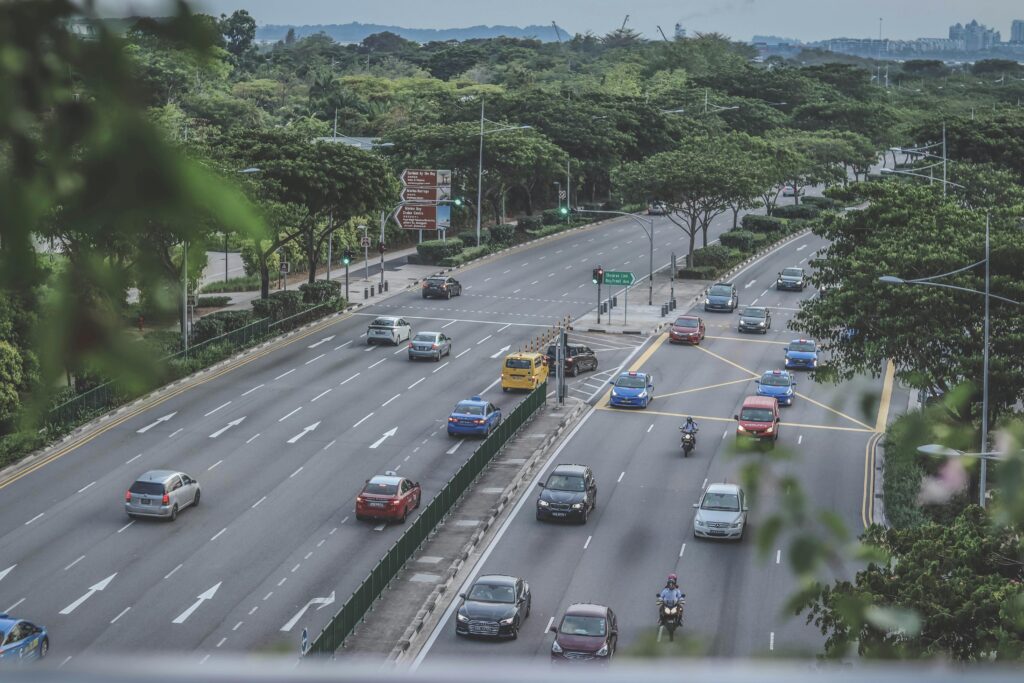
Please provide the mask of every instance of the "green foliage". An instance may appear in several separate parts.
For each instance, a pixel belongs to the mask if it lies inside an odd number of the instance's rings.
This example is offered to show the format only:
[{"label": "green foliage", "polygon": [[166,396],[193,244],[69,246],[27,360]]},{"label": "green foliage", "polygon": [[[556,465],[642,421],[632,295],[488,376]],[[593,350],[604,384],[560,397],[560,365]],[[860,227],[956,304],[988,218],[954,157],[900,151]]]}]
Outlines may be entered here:
[{"label": "green foliage", "polygon": [[566,216],[562,214],[559,209],[547,209],[542,212],[542,224],[546,226],[555,225],[566,222]]},{"label": "green foliage", "polygon": [[[814,207],[821,211],[832,210],[838,208],[839,204],[836,200],[827,196],[807,196],[800,198],[801,205],[810,207]],[[776,211],[773,215],[778,216],[783,216]],[[836,188],[841,190],[847,188]]]},{"label": "green foliage", "polygon": [[535,231],[541,229],[544,225],[541,218],[536,216],[525,216],[518,219],[516,228],[521,231],[528,232]]},{"label": "green foliage", "polygon": [[718,245],[710,245],[694,252],[694,263],[695,267],[708,266],[715,268],[720,272],[726,270],[737,263],[742,260],[743,256],[739,250],[720,244]]},{"label": "green foliage", "polygon": [[679,269],[677,275],[679,279],[714,280],[719,273],[719,269],[714,266],[693,266]]},{"label": "green foliage", "polygon": [[470,247],[456,255],[446,257],[441,260],[438,265],[445,267],[456,267],[473,260],[487,255],[493,251],[493,247],[487,244],[483,244],[478,247]]},{"label": "green foliage", "polygon": [[207,315],[194,322],[192,329],[192,343],[197,345],[201,343],[240,328],[252,322],[253,318],[251,311],[222,311]]},{"label": "green foliage", "polygon": [[257,290],[260,286],[260,278],[256,275],[247,275],[230,278],[226,281],[213,281],[202,286],[200,291],[204,293],[237,292],[243,292]]},{"label": "green foliage", "polygon": [[299,288],[303,296],[303,302],[307,304],[318,304],[327,303],[338,299],[341,295],[341,283],[337,281],[317,280],[312,283],[303,283]]},{"label": "green foliage", "polygon": [[731,230],[724,233],[720,236],[720,242],[723,246],[732,248],[744,253],[754,253],[755,249],[757,235],[749,230]]},{"label": "green foliage", "polygon": [[802,204],[776,206],[772,213],[772,218],[794,220],[808,220],[816,218],[820,214],[820,209],[813,205],[800,203]]},{"label": "green foliage", "polygon": [[771,216],[767,216],[752,214],[746,214],[741,220],[741,224],[744,230],[756,233],[775,232],[779,232],[783,231],[786,224],[785,220]]},{"label": "green foliage", "polygon": [[269,318],[274,321],[283,319],[299,313],[303,308],[303,300],[304,296],[302,292],[293,290],[285,290],[271,293],[268,298],[255,300],[252,302],[254,315],[258,318]]},{"label": "green foliage", "polygon": [[487,231],[487,243],[499,246],[511,246],[515,241],[515,236],[516,226],[511,224],[501,224],[490,227]]},{"label": "green foliage", "polygon": [[225,296],[207,296],[205,297],[198,297],[196,306],[199,308],[217,308],[226,306],[231,302],[231,297]]},{"label": "green foliage", "polygon": [[445,241],[439,240],[430,240],[422,242],[417,245],[417,252],[423,264],[439,264],[443,259],[457,255],[462,251],[465,246],[464,242],[459,238],[452,238]]},{"label": "green foliage", "polygon": [[20,407],[19,387],[23,384],[22,371],[22,361],[18,350],[11,344],[5,341],[0,341],[0,425],[16,415]]}]

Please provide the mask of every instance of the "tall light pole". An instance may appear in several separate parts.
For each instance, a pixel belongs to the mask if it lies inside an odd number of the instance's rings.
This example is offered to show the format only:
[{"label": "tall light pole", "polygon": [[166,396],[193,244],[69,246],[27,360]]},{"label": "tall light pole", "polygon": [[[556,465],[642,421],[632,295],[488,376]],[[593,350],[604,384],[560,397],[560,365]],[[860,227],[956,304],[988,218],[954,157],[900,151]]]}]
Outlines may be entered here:
[{"label": "tall light pole", "polygon": [[653,305],[653,259],[654,237],[654,218],[649,218],[650,230],[644,221],[632,213],[617,211],[610,211],[576,208],[571,211],[582,213],[613,215],[622,216],[630,218],[640,225],[649,239],[650,248],[649,259],[649,290],[648,305]]},{"label": "tall light pole", "polygon": [[[942,128],[942,142],[912,148],[890,147],[889,151],[902,153],[908,155],[917,155],[937,159],[941,161],[924,167],[919,166],[917,170],[929,170],[941,164],[943,175],[942,179],[943,187],[943,196],[946,196],[947,186],[964,187],[948,181],[948,167],[947,146],[946,125],[943,121]],[[908,171],[882,168],[881,173],[893,173],[927,178],[931,181],[933,177]],[[937,147],[941,147],[941,156],[926,151]]]},{"label": "tall light pole", "polygon": [[480,112],[479,145],[478,176],[478,189],[476,207],[477,211],[476,218],[476,246],[480,246],[481,238],[482,184],[483,163],[484,135],[512,130],[529,129],[533,127],[529,125],[523,125],[507,126],[499,128],[493,128],[489,130],[485,130],[485,123],[496,123],[485,118],[485,106],[484,99],[481,95]]}]

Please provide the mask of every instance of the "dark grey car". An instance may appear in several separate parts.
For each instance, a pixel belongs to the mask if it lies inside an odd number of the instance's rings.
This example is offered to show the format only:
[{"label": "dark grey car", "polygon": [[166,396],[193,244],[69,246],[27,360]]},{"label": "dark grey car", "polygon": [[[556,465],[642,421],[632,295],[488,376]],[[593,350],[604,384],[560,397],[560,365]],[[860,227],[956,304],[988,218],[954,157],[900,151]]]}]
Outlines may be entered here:
[{"label": "dark grey car", "polygon": [[769,309],[765,307],[752,307],[748,306],[743,309],[739,315],[738,332],[754,332],[764,334],[771,328],[771,315]]},{"label": "dark grey car", "polygon": [[704,311],[724,311],[733,312],[738,306],[738,295],[735,286],[731,283],[716,283],[709,289],[704,302]]},{"label": "dark grey car", "polygon": [[422,286],[422,298],[444,298],[448,299],[462,294],[462,288],[460,283],[452,277],[442,276],[435,276],[424,279]]},{"label": "dark grey car", "polygon": [[561,464],[556,467],[549,476],[546,483],[537,483],[543,490],[537,501],[536,516],[537,520],[576,520],[585,525],[590,514],[596,507],[597,484],[590,467],[574,464]]},{"label": "dark grey car", "polygon": [[776,284],[776,290],[784,290],[803,291],[807,285],[806,275],[803,269],[798,267],[786,268],[779,273]]},{"label": "dark grey car", "polygon": [[200,498],[200,484],[183,472],[167,470],[151,470],[137,478],[125,494],[125,510],[129,517],[159,517],[174,521],[179,511],[191,505],[198,505]]},{"label": "dark grey car", "polygon": [[458,609],[456,619],[456,635],[475,636],[517,639],[523,621],[530,615],[532,601],[529,585],[521,578],[502,575],[486,575],[478,578],[468,592],[459,594],[462,601]]},{"label": "dark grey car", "polygon": [[417,332],[410,342],[408,349],[408,358],[412,360],[428,358],[438,362],[442,356],[451,355],[452,345],[452,340],[443,333],[426,331],[428,332]]}]

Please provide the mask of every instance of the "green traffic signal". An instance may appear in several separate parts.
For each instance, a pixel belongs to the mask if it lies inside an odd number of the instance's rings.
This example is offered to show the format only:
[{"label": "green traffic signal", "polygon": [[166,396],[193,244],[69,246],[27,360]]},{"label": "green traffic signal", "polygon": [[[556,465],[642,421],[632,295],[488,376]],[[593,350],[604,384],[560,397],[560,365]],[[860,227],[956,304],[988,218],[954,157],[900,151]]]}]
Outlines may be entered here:
[{"label": "green traffic signal", "polygon": [[463,202],[464,201],[460,198],[454,198],[453,202],[455,206],[461,206]]}]

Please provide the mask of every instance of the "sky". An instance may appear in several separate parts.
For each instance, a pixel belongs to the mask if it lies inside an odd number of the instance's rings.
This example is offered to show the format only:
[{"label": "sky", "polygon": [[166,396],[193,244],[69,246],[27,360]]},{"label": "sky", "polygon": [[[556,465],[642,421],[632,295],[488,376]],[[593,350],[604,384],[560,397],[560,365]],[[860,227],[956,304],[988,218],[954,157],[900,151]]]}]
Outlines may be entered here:
[{"label": "sky", "polygon": [[[408,28],[452,28],[479,25],[548,25],[553,20],[571,33],[591,31],[600,35],[619,27],[628,13],[628,26],[651,38],[658,38],[657,25],[670,35],[677,21],[690,32],[719,32],[738,40],[749,40],[754,34],[775,35],[808,41],[834,37],[878,37],[880,17],[883,38],[947,37],[949,25],[973,19],[1001,31],[1003,40],[1008,40],[1012,19],[1024,19],[1024,0],[555,0],[517,0],[513,2],[490,0],[296,0],[192,0],[198,8],[212,14],[229,13],[236,9],[245,9],[261,24],[321,24],[358,22],[401,26]],[[159,8],[168,6],[160,0],[96,0],[105,16],[160,13]]]}]

